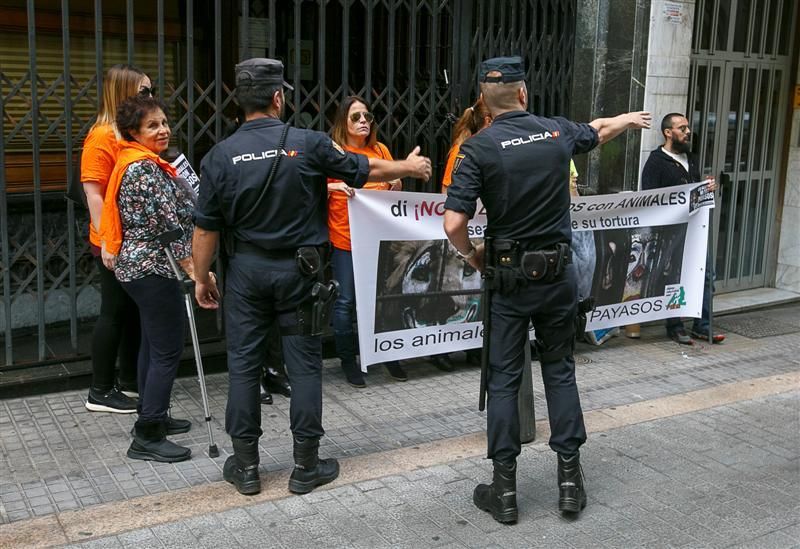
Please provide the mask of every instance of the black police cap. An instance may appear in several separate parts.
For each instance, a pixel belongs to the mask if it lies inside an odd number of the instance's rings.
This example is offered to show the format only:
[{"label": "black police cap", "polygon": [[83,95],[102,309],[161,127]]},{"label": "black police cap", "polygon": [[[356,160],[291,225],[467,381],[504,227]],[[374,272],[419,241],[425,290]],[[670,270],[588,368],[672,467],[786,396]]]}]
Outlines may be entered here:
[{"label": "black police cap", "polygon": [[[498,57],[485,60],[481,63],[479,73],[479,82],[494,83],[502,82],[506,83],[524,81],[525,75],[522,58],[517,55],[512,57]],[[499,76],[487,76],[488,73],[497,71],[502,74]]]},{"label": "black police cap", "polygon": [[293,87],[283,80],[283,65],[281,61],[268,58],[252,58],[241,62],[235,66],[235,81],[237,86],[280,84],[292,91]]}]

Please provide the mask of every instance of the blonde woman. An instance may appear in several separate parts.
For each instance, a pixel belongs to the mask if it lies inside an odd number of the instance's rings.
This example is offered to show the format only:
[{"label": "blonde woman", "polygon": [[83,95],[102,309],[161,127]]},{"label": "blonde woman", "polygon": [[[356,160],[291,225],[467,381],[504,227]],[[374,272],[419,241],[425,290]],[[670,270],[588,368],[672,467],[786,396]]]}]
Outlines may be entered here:
[{"label": "blonde woman", "polygon": [[[84,141],[81,163],[81,180],[86,196],[90,216],[89,233],[90,247],[98,268],[101,290],[101,304],[100,313],[93,332],[91,348],[92,360],[92,382],[86,404],[88,410],[97,412],[136,413],[137,381],[137,359],[140,340],[139,314],[135,304],[123,290],[112,271],[103,264],[98,230],[100,226],[106,187],[117,160],[120,136],[114,121],[118,105],[128,98],[140,94],[153,95],[151,80],[139,69],[129,65],[113,65],[105,75],[101,106],[95,123]],[[117,358],[120,364],[119,380],[114,376]]]}]

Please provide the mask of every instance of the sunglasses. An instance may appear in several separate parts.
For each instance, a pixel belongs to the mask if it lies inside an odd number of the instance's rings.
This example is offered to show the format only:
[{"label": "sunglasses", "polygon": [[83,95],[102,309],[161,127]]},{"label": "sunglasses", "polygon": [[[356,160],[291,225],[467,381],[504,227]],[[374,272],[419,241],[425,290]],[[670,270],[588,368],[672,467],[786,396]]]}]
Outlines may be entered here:
[{"label": "sunglasses", "polygon": [[150,87],[142,86],[139,91],[138,94],[141,96],[148,96],[155,97],[157,92],[157,88],[155,87]]},{"label": "sunglasses", "polygon": [[352,123],[357,123],[361,119],[362,115],[366,122],[371,124],[374,120],[374,115],[369,112],[356,112],[349,115],[349,118]]}]

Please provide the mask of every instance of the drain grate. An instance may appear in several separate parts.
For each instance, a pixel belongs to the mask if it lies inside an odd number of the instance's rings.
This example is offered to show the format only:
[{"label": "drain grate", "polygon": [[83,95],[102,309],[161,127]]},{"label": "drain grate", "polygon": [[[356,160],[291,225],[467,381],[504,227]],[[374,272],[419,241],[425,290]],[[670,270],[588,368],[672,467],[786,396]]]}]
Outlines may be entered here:
[{"label": "drain grate", "polygon": [[800,324],[796,321],[779,320],[774,318],[760,315],[737,315],[729,317],[724,317],[714,321],[714,327],[736,333],[743,336],[754,339],[788,334],[800,332]]}]

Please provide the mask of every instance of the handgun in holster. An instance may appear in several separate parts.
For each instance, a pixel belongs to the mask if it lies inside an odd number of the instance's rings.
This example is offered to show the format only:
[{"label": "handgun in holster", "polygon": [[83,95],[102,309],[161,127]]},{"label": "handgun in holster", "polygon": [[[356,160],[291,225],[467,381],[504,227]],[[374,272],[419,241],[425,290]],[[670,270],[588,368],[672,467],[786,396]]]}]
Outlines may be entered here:
[{"label": "handgun in holster", "polygon": [[334,304],[339,294],[339,283],[335,280],[331,280],[326,282],[316,282],[313,287],[311,292],[314,299],[311,311],[311,335],[316,336],[322,335],[325,327],[329,326]]},{"label": "handgun in holster", "polygon": [[595,299],[592,295],[579,300],[577,306],[577,313],[575,319],[575,337],[581,339],[586,330],[587,320],[587,313],[593,310],[595,306]]}]

